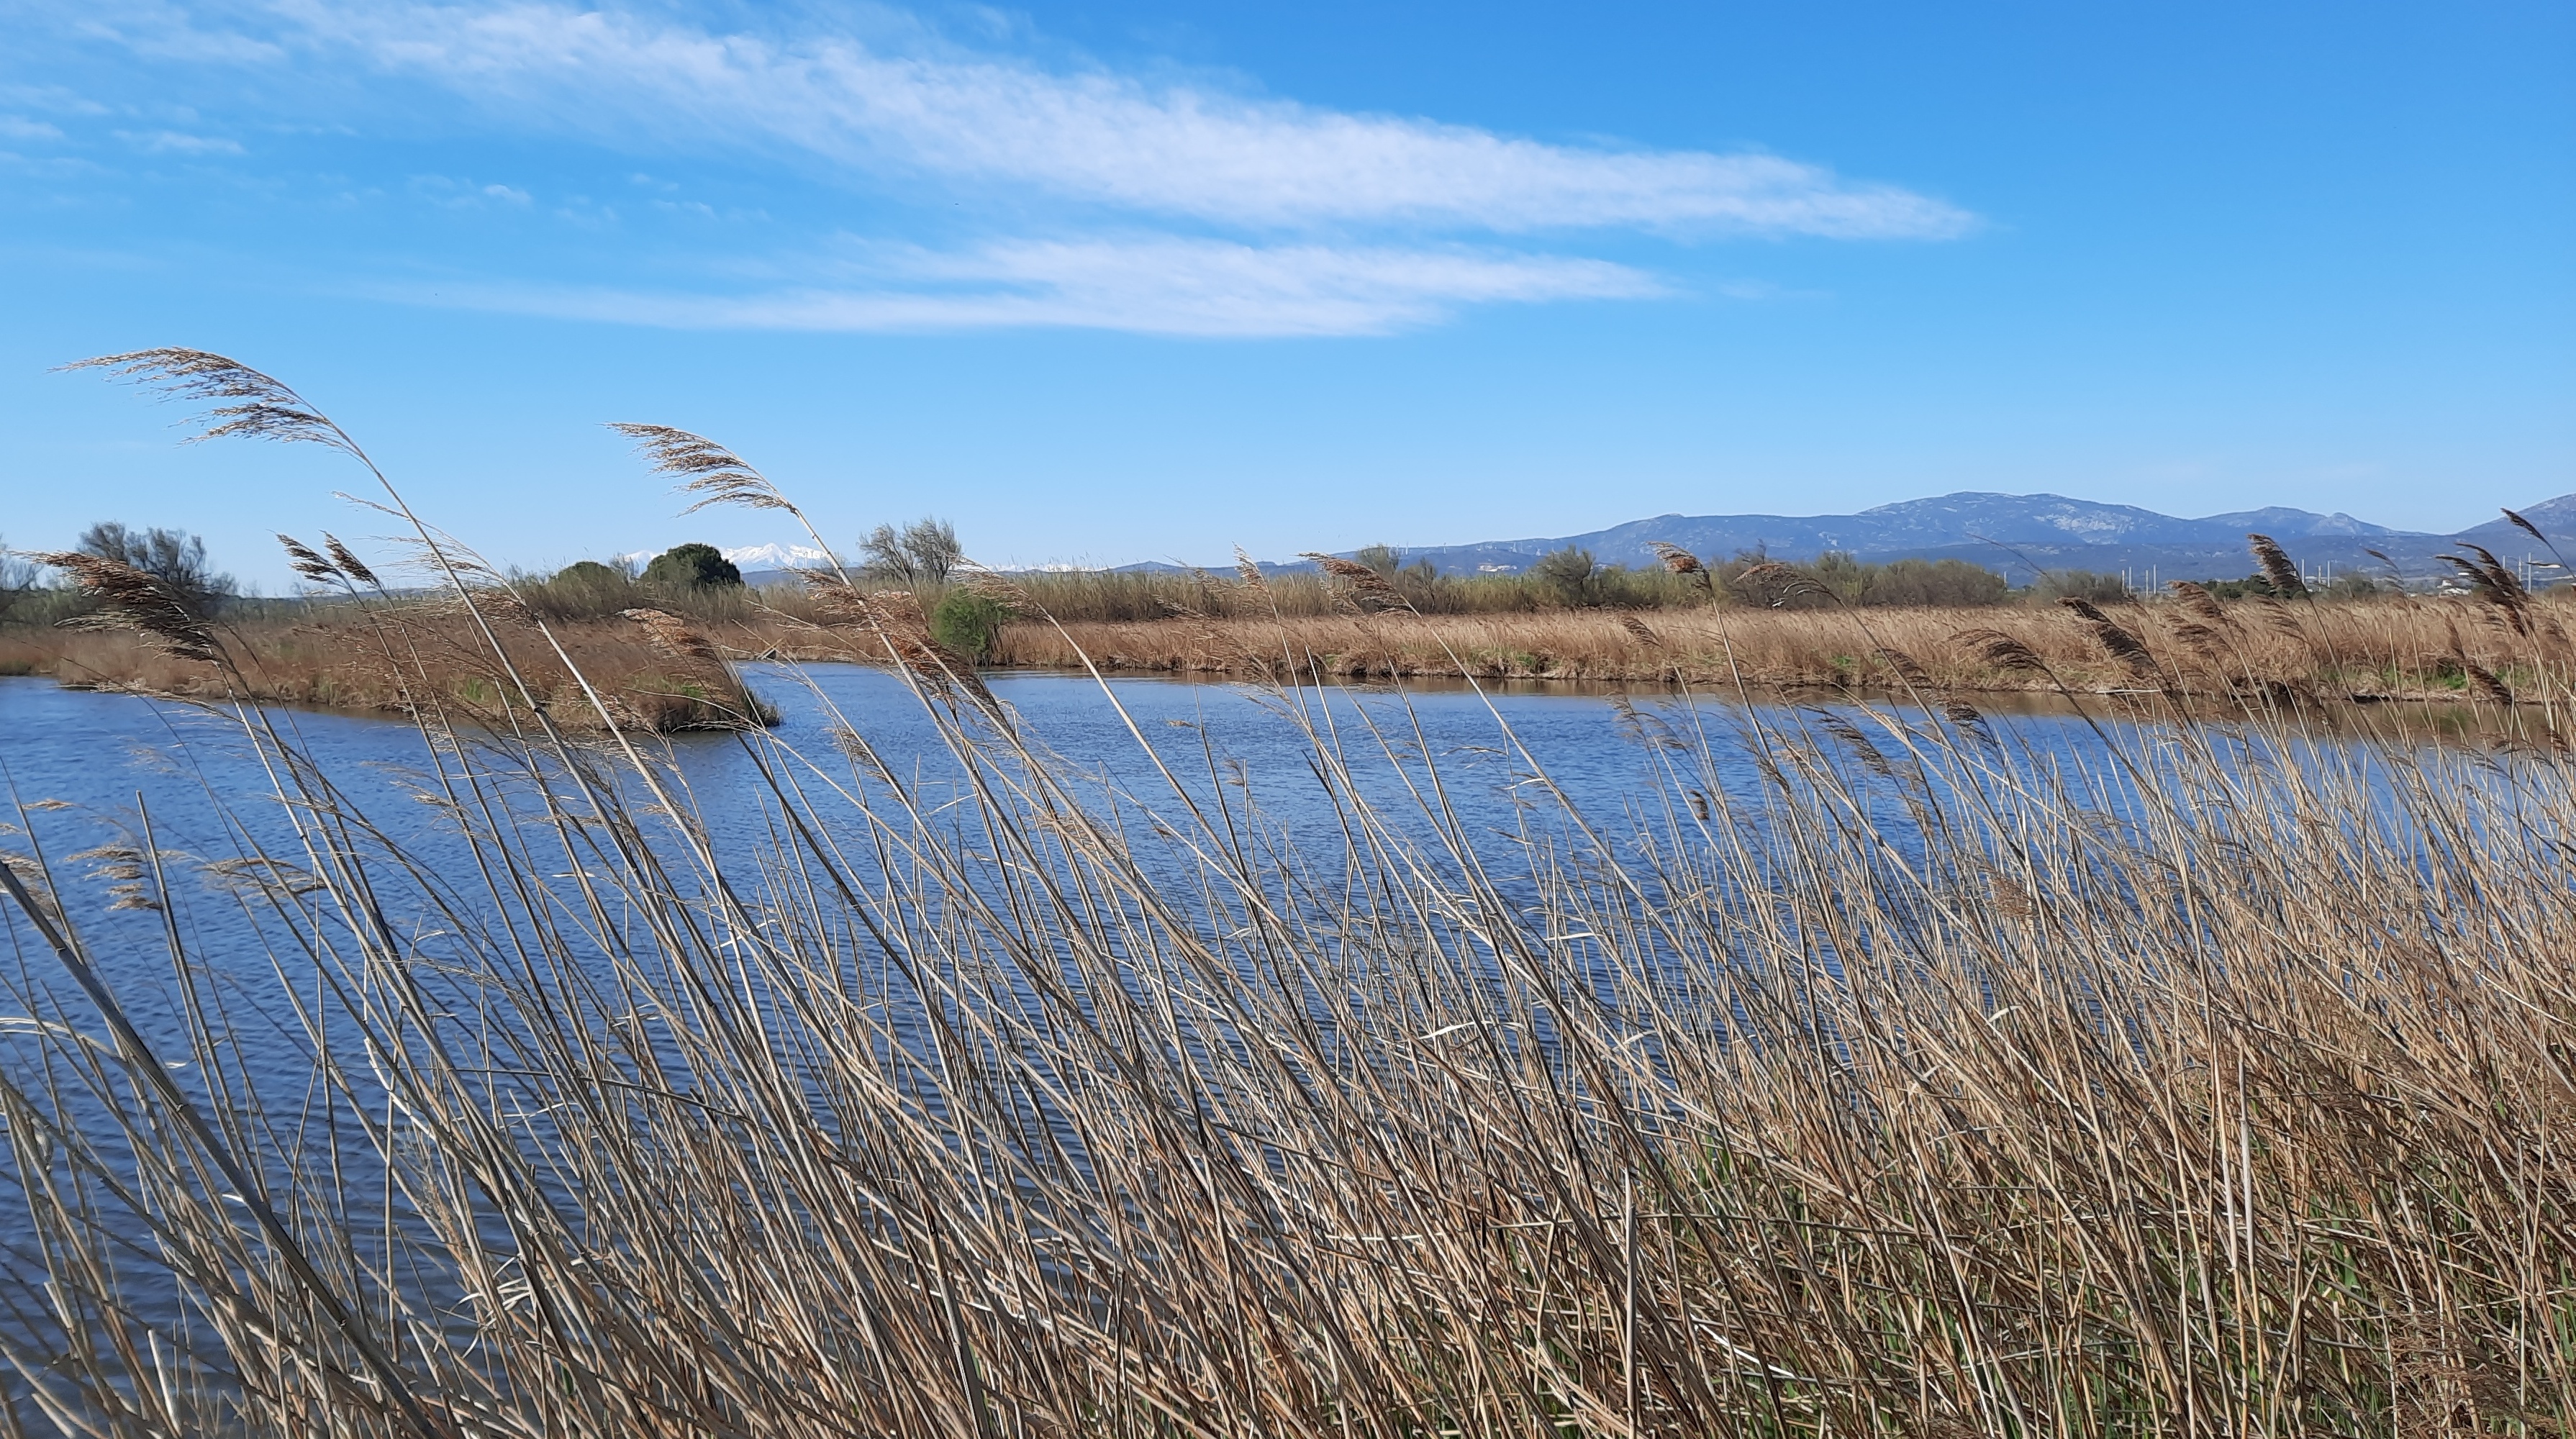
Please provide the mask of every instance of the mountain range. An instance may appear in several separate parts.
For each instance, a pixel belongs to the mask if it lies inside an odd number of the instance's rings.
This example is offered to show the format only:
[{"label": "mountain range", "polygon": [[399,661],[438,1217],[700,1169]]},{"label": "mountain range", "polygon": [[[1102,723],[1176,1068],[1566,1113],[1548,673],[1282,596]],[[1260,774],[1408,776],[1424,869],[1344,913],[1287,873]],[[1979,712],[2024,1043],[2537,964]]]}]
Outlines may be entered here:
[{"label": "mountain range", "polygon": [[[1714,564],[1757,549],[1777,559],[1805,561],[1832,550],[1880,563],[1899,558],[1959,559],[1995,570],[2019,586],[2044,571],[2078,569],[2127,574],[2139,588],[2161,580],[2238,577],[2253,572],[2246,536],[2255,532],[2277,539],[2310,574],[2339,574],[2358,569],[2423,587],[2450,575],[2436,556],[2465,542],[2483,545],[2510,564],[2554,559],[2549,550],[2502,517],[2450,535],[2400,530],[2345,515],[2274,506],[2192,518],[2050,494],[2019,495],[1967,491],[1888,504],[1844,515],[1662,515],[1580,534],[1405,549],[1404,562],[1430,561],[1443,575],[1517,574],[1551,551],[1579,546],[1601,563],[1643,567],[1658,563],[1653,543],[1673,543]],[[770,544],[724,550],[754,584],[784,581],[790,567],[818,562],[823,553],[805,546]],[[2531,504],[2517,511],[2548,535],[2576,541],[2576,493]],[[1311,562],[1263,563],[1271,573],[1309,570]],[[1184,566],[1149,561],[1124,569],[1173,570]],[[653,551],[616,557],[638,567]],[[2545,569],[2533,580],[2565,577]]]},{"label": "mountain range", "polygon": [[[2510,563],[2551,560],[2550,551],[2502,518],[2449,535],[2391,529],[2343,514],[2274,507],[2191,518],[2049,494],[1958,493],[1881,505],[1849,515],[1663,515],[1582,534],[1408,549],[1405,562],[1428,561],[1445,574],[1516,573],[1549,552],[1572,546],[1589,550],[1598,562],[1641,567],[1657,563],[1653,542],[1673,543],[1712,563],[1755,549],[1779,559],[1805,561],[1831,550],[1867,560],[1958,558],[1996,570],[2018,585],[2044,570],[2132,571],[2134,581],[2236,577],[2253,571],[2246,536],[2258,532],[2279,541],[2311,573],[2363,568],[2423,585],[2449,572],[2435,557],[2463,542],[2482,544]],[[2576,541],[2576,493],[2535,503],[2519,512],[2549,535]]]}]

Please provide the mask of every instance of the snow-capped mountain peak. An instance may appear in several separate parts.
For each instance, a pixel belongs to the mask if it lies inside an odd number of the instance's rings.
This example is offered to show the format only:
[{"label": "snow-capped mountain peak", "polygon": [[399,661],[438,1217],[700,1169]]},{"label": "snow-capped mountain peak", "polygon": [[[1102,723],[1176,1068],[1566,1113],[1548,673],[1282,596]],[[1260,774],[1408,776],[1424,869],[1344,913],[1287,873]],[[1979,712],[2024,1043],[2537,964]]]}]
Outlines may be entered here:
[{"label": "snow-capped mountain peak", "polygon": [[770,570],[819,564],[829,558],[823,550],[809,546],[770,543],[756,546],[723,548],[722,554],[743,571]]}]

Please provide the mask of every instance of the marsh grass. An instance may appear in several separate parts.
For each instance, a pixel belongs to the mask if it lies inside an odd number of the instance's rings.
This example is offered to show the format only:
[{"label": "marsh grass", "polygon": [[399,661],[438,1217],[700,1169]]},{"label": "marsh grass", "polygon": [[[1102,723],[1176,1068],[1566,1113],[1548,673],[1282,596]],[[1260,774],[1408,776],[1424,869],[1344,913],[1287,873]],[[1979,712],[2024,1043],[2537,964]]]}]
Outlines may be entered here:
[{"label": "marsh grass", "polygon": [[[1378,616],[1354,612],[1315,576],[1269,579],[1279,613],[1243,614],[1253,600],[1238,583],[1224,594],[1230,613],[1169,611],[1133,620],[1066,620],[1052,608],[1067,595],[1012,576],[1023,603],[974,658],[992,666],[1194,674],[1266,681],[1316,668],[1332,679],[1463,678],[1717,687],[1902,689],[1904,680],[1881,650],[1914,654],[1947,692],[2134,693],[2170,684],[2233,712],[2244,695],[2268,689],[2299,703],[2399,700],[2535,702],[2563,691],[2570,653],[2562,637],[2570,606],[2563,595],[2533,600],[2534,635],[2516,635],[2477,597],[2392,597],[2290,606],[2260,599],[2225,603],[2214,620],[2175,600],[2101,610],[2149,652],[2145,667],[2104,650],[2092,625],[2058,607],[1584,610]],[[666,680],[623,612],[653,606],[683,616],[727,657],[884,662],[881,654],[836,629],[805,585],[669,593],[634,584],[570,594],[546,581],[518,582],[514,590],[607,690],[649,695]],[[404,688],[362,657],[388,617],[353,605],[315,605],[261,619],[226,622],[259,698],[400,713]],[[186,691],[214,674],[142,662],[143,648],[107,635],[23,629],[0,633],[0,670],[56,674],[69,683]],[[437,635],[414,653],[441,670],[415,672],[410,685],[443,692],[493,666],[450,612],[414,598],[391,603],[392,619]],[[1975,629],[2007,634],[2045,660],[2038,668],[1998,666],[1958,636]],[[650,711],[649,728],[723,725],[724,715],[675,708]],[[928,611],[964,588],[924,587]],[[1112,608],[1077,589],[1075,613]],[[548,693],[571,684],[557,666]],[[580,706],[558,707],[582,724]]]},{"label": "marsh grass", "polygon": [[[620,725],[650,732],[721,729],[774,719],[774,712],[722,660],[675,651],[624,617],[560,621],[550,628],[551,646],[523,633],[518,647],[523,693],[455,604],[407,598],[312,604],[287,613],[212,626],[222,640],[221,658],[183,653],[128,629],[33,632],[0,637],[0,673],[48,674],[67,687],[118,690],[203,700],[301,705],[402,716],[449,708],[468,727],[506,726],[511,708],[541,702],[574,729],[595,730],[606,724],[581,687],[586,678]],[[497,590],[488,605],[496,625],[524,632],[526,615]]]},{"label": "marsh grass", "polygon": [[[2502,698],[2470,678],[2472,665],[2499,677],[2522,700],[2563,694],[2572,660],[2563,627],[2572,610],[2564,595],[2531,600],[2534,634],[2521,636],[2500,621],[2496,607],[2473,597],[2388,597],[2352,602],[2292,605],[2256,600],[2216,605],[2214,619],[2175,599],[2103,610],[2152,652],[2145,669],[2105,650],[2088,624],[2058,607],[1807,609],[1696,608],[1638,612],[1567,610],[1529,614],[1373,616],[1290,612],[1275,618],[1178,617],[1136,622],[1022,622],[1004,628],[995,653],[1002,664],[1079,669],[1085,657],[1104,668],[1264,678],[1320,665],[1326,675],[1347,679],[1426,677],[1568,680],[1729,687],[1834,686],[1901,691],[1905,680],[1881,650],[1915,655],[1943,689],[1963,692],[2184,690],[2219,700],[2223,711],[2251,690],[2287,686],[2310,700]],[[2046,662],[2036,669],[1996,665],[1958,637],[1974,629],[2008,634]]]},{"label": "marsh grass", "polygon": [[[846,643],[883,651],[954,760],[945,783],[916,788],[839,715],[827,747],[742,730],[765,841],[722,848],[647,737],[468,730],[424,709],[431,799],[469,865],[396,843],[258,710],[235,713],[276,774],[285,846],[244,809],[227,859],[183,861],[152,838],[63,857],[40,810],[11,839],[34,906],[98,945],[102,883],[159,918],[175,1052],[143,1053],[39,981],[43,950],[22,948],[1,1110],[15,1161],[4,1341],[20,1424],[96,1433],[1099,1435],[2188,1435],[2554,1432],[2576,1404],[2571,768],[2544,708],[2505,751],[2310,743],[2253,697],[2232,720],[2102,718],[2089,762],[2038,753],[1940,687],[1937,653],[1890,660],[1927,708],[1768,712],[1714,702],[1629,712],[1660,782],[1628,795],[1565,794],[1494,717],[1519,799],[1509,828],[1471,827],[1401,704],[1351,710],[1304,672],[1273,677],[1268,702],[1301,733],[1338,839],[1297,843],[1211,750],[1195,782],[1140,751],[1159,786],[1123,792],[1052,753],[914,628],[919,609],[853,594],[827,604]],[[276,980],[208,975],[191,950],[209,925],[266,948]],[[239,1048],[264,1031],[310,1055],[310,1081],[263,1088]],[[253,1174],[286,1239],[253,1225],[215,1177],[218,1148]],[[150,1072],[180,1074],[214,1138],[192,1139]]]}]

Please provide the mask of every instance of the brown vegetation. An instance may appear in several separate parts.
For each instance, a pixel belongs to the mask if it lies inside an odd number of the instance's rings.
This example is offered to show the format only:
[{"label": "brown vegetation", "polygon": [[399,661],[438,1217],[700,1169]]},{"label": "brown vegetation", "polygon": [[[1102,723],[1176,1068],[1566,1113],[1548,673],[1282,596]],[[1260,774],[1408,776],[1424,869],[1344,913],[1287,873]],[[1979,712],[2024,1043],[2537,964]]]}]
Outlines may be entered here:
[{"label": "brown vegetation", "polygon": [[[0,673],[48,674],[67,687],[118,690],[200,700],[290,704],[404,716],[442,712],[459,722],[494,728],[525,717],[530,696],[569,729],[602,729],[604,709],[620,726],[655,732],[734,728],[769,711],[712,652],[695,653],[638,623],[621,619],[563,622],[542,633],[504,597],[488,596],[481,601],[487,618],[508,646],[510,666],[498,662],[469,617],[453,602],[348,603],[318,607],[306,618],[206,628],[217,654],[184,653],[133,629],[18,630],[0,636]],[[600,698],[596,705],[575,678],[576,671]]]},{"label": "brown vegetation", "polygon": [[[1322,575],[1242,581],[1091,573],[988,586],[1016,613],[972,659],[1002,667],[1081,668],[1236,677],[1463,678],[1708,686],[1904,688],[1897,656],[1912,657],[1942,692],[2160,692],[2231,698],[2274,689],[2307,700],[2536,700],[2564,692],[2572,666],[2565,598],[2531,598],[2519,612],[2478,597],[2395,596],[2326,602],[2177,597],[2099,608],[2080,600],[1971,609],[1701,606],[1646,611],[1593,608],[1419,615],[1395,605],[1356,609],[1357,582]],[[762,657],[888,663],[885,646],[852,631],[804,586],[671,592],[619,579],[522,582],[491,606],[509,633],[524,636],[530,686],[579,726],[597,723],[589,705],[562,705],[571,677],[531,625],[539,618],[605,694],[618,696],[624,721],[659,730],[728,725],[729,667],[706,655],[684,666],[625,615],[647,608],[679,613],[728,662]],[[242,657],[240,694],[262,700],[400,713],[419,696],[490,708],[500,676],[448,601],[325,604],[223,629]],[[230,679],[214,665],[193,665],[126,637],[22,627],[0,632],[0,673],[53,673],[65,683],[222,696]],[[2001,662],[1965,635],[2006,636],[2040,663]],[[1041,615],[1125,613],[1150,606],[1151,618],[1049,620]],[[922,603],[900,590],[886,592],[917,617]],[[2134,636],[2135,650],[2105,647],[2112,635]]]},{"label": "brown vegetation", "polygon": [[[1070,668],[1085,655],[1103,668],[1259,677],[1297,673],[1349,678],[1456,677],[1902,689],[1898,655],[1914,657],[1938,688],[1960,692],[2161,690],[2228,695],[2267,685],[2298,686],[2313,698],[2500,698],[2476,676],[2484,673],[2521,698],[2564,693],[2571,669],[2564,600],[2532,601],[2530,633],[2519,632],[2498,606],[2468,598],[2392,597],[2322,605],[2255,600],[2197,606],[2183,599],[2111,607],[2096,621],[2061,606],[1975,609],[1672,609],[1649,613],[1595,610],[1526,614],[1423,616],[1397,611],[1251,618],[1183,617],[1141,622],[1018,622],[1004,628],[995,657],[1003,664]],[[1979,631],[2007,636],[2042,663],[2004,663],[1960,637]],[[2102,624],[2139,639],[2144,650],[2123,655],[2105,647]]]}]

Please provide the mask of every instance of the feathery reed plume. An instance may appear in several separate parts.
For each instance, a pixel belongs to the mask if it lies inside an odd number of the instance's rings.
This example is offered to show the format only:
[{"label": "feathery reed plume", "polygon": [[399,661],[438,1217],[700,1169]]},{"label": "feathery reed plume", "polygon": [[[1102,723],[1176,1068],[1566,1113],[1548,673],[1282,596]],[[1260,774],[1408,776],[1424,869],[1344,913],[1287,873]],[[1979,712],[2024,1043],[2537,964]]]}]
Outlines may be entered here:
[{"label": "feathery reed plume", "polygon": [[2548,537],[2523,515],[2509,508],[2505,508],[2500,511],[2510,523],[2544,545],[2552,544]]},{"label": "feathery reed plume", "polygon": [[1269,588],[1267,580],[1259,566],[1245,550],[1238,546],[1235,550],[1236,568],[1241,584],[1248,590],[1266,595]]},{"label": "feathery reed plume", "polygon": [[2046,664],[2026,643],[2004,632],[1990,628],[1973,628],[1954,635],[1951,642],[1973,650],[1990,666],[2009,672],[2050,673]]},{"label": "feathery reed plume", "polygon": [[1369,566],[1336,556],[1304,551],[1300,557],[1314,562],[1327,574],[1341,581],[1360,609],[1413,609],[1412,605],[1385,577]]},{"label": "feathery reed plume", "polygon": [[2170,626],[2170,633],[2204,661],[2213,664],[2224,663],[2223,636],[2215,627],[2194,621],[2180,621]]},{"label": "feathery reed plume", "polygon": [[2095,641],[2104,651],[2136,673],[2146,674],[2155,671],[2154,659],[2139,635],[2113,621],[2090,601],[2078,596],[2064,596],[2059,599],[2059,604],[2075,613],[2084,624]]},{"label": "feathery reed plume", "polygon": [[67,628],[131,630],[145,637],[154,647],[177,658],[212,664],[222,663],[225,657],[209,625],[190,610],[172,587],[158,577],[123,562],[81,552],[43,552],[31,556],[40,563],[65,571],[81,591],[101,602],[99,610],[61,622]]},{"label": "feathery reed plume", "polygon": [[1981,712],[1967,702],[1953,699],[1942,703],[1943,714],[1955,723],[1966,726],[1982,725],[1983,718]]},{"label": "feathery reed plume", "polygon": [[1695,555],[1679,546],[1663,541],[1650,541],[1649,547],[1669,572],[1687,577],[1700,589],[1713,595],[1715,591],[1715,575]]},{"label": "feathery reed plume", "polygon": [[1920,663],[1904,651],[1888,646],[1878,646],[1873,651],[1874,656],[1908,688],[1919,693],[1928,693],[1936,688],[1931,676]]},{"label": "feathery reed plume", "polygon": [[1675,574],[1689,575],[1706,573],[1706,568],[1696,556],[1679,546],[1666,541],[1651,541],[1648,546],[1657,556],[1666,569]]},{"label": "feathery reed plume", "polygon": [[2502,598],[2500,602],[2520,605],[2528,596],[2517,575],[2490,550],[2474,543],[2463,542],[2462,546],[2476,557],[2477,569],[2484,575],[2492,589]]},{"label": "feathery reed plume", "polygon": [[2462,672],[2485,698],[2500,705],[2511,705],[2515,703],[2515,693],[2498,675],[2460,653],[2453,657]]},{"label": "feathery reed plume", "polygon": [[1788,600],[1802,596],[1823,596],[1841,604],[1843,598],[1806,570],[1780,561],[1764,560],[1750,565],[1735,574],[1734,581],[1737,585],[1749,587],[1758,593],[1768,591],[1768,605],[1773,608],[1784,607]]},{"label": "feathery reed plume", "polygon": [[700,496],[681,513],[688,514],[710,506],[726,505],[787,511],[802,518],[802,512],[760,471],[717,443],[702,436],[667,425],[613,421],[605,426],[633,440],[653,472],[683,477],[676,491]]},{"label": "feathery reed plume", "polygon": [[1624,630],[1637,639],[1649,645],[1661,646],[1662,640],[1653,629],[1633,613],[1622,611],[1619,617],[1619,623]]},{"label": "feathery reed plume", "polygon": [[2308,596],[2309,591],[2296,565],[2277,542],[2263,534],[2248,534],[2249,545],[2269,585],[2279,594],[2290,597]]},{"label": "feathery reed plume", "polygon": [[1808,709],[1807,713],[1814,723],[1833,736],[1861,760],[1865,767],[1880,778],[1894,778],[1895,769],[1884,753],[1857,726],[1842,716],[1826,710]]},{"label": "feathery reed plume", "polygon": [[2509,627],[2519,634],[2529,636],[2532,632],[2529,614],[2530,596],[2516,575],[2489,550],[2473,543],[2461,541],[2462,548],[2469,550],[2475,559],[2446,553],[2437,557],[2453,566],[2468,582],[2475,593],[2499,611]]},{"label": "feathery reed plume", "polygon": [[281,532],[276,537],[289,556],[290,568],[310,582],[323,586],[342,582],[341,573],[331,562],[292,536]]},{"label": "feathery reed plume", "polygon": [[338,537],[328,532],[324,532],[325,548],[334,563],[343,574],[360,584],[381,590],[381,583],[375,573]]},{"label": "feathery reed plume", "polygon": [[2554,541],[2524,516],[2512,509],[2503,509],[2503,513],[2508,521],[2539,542],[2549,551],[2561,576],[2569,575],[2570,570],[2565,556],[2557,550]]},{"label": "feathery reed plume", "polygon": [[2167,588],[2173,592],[2184,609],[2203,621],[2222,630],[2233,628],[2233,622],[2219,602],[2203,585],[2187,580],[2169,582]]},{"label": "feathery reed plume", "polygon": [[102,369],[115,378],[164,391],[169,397],[199,403],[219,402],[204,417],[211,423],[189,438],[193,442],[232,437],[267,439],[291,443],[316,443],[357,456],[358,450],[343,431],[283,382],[228,357],[189,348],[165,347],[90,358],[61,366],[65,370]]}]

